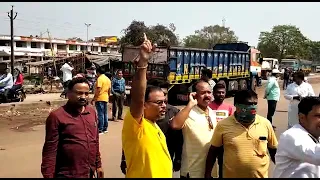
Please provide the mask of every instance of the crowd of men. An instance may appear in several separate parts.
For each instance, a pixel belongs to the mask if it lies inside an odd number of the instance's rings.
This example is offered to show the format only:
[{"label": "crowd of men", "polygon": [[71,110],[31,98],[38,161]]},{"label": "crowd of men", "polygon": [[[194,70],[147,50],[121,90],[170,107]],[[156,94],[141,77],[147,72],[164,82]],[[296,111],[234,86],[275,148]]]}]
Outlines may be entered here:
[{"label": "crowd of men", "polygon": [[[127,178],[173,178],[173,171],[180,171],[181,178],[267,178],[270,160],[276,164],[273,176],[280,178],[320,178],[320,146],[319,142],[320,106],[320,98],[311,93],[310,86],[304,82],[301,74],[295,74],[293,83],[289,85],[285,96],[292,104],[297,105],[296,117],[298,121],[289,121],[289,129],[282,134],[278,143],[272,122],[275,107],[280,95],[277,89],[279,85],[275,79],[278,72],[273,72],[274,77],[270,78],[266,90],[265,98],[269,101],[268,119],[257,114],[258,96],[253,90],[238,91],[235,95],[233,105],[224,102],[226,91],[225,85],[218,83],[213,85],[205,75],[192,86],[188,104],[180,111],[176,108],[167,104],[167,85],[157,82],[147,82],[146,78],[148,62],[155,48],[144,34],[145,40],[141,46],[139,57],[135,63],[136,69],[132,84],[130,109],[124,117],[122,133],[122,156],[120,168]],[[97,102],[107,102],[106,96],[99,97],[101,92],[117,93],[116,88],[107,91],[103,85],[110,83],[103,75],[103,70],[98,70],[97,90],[93,99],[97,107],[98,117],[92,106],[88,106],[89,84],[85,78],[79,77],[72,79],[68,84],[67,94],[68,100],[67,104],[50,113],[46,123],[46,136],[43,151],[41,170],[44,177],[59,178],[71,177],[75,178],[104,177],[99,148],[99,131],[105,131],[106,126],[100,118],[105,111],[105,103],[98,103],[102,108],[98,110]],[[295,112],[289,110],[289,114]]]}]

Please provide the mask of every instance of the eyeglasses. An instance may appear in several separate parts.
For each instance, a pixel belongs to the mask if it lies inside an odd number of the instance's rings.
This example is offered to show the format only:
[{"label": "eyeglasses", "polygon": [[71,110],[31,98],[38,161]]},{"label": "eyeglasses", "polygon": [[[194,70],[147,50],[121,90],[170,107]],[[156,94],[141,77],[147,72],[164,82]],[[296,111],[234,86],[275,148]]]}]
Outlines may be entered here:
[{"label": "eyeglasses", "polygon": [[213,130],[214,128],[213,123],[212,125],[211,117],[208,115],[206,115],[206,118],[208,122],[209,130]]},{"label": "eyeglasses", "polygon": [[162,104],[166,104],[169,102],[166,100],[159,100],[157,101],[146,101],[149,102],[159,105],[158,106],[164,105]]}]

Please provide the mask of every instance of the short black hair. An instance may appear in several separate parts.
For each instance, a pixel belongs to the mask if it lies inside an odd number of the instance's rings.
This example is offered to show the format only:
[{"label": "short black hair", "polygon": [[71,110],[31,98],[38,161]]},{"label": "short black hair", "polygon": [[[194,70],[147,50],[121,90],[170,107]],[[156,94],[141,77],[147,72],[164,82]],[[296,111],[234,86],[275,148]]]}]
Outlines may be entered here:
[{"label": "short black hair", "polygon": [[222,83],[218,83],[213,87],[213,91],[217,91],[219,89],[226,89],[225,85]]},{"label": "short black hair", "polygon": [[235,106],[237,104],[245,104],[249,99],[253,98],[258,99],[258,96],[254,91],[250,90],[239,90],[241,91],[237,91],[234,97],[234,102]]},{"label": "short black hair", "polygon": [[100,67],[98,69],[97,67],[97,71],[96,69],[97,73],[101,74],[105,74],[105,69],[104,69]]},{"label": "short black hair", "polygon": [[145,96],[145,102],[149,100],[149,97],[150,93],[157,91],[159,91],[163,92],[161,88],[157,86],[148,85],[146,89]]},{"label": "short black hair", "polygon": [[299,71],[295,73],[294,72],[294,76],[302,80],[304,80],[304,76],[305,77],[303,72]]},{"label": "short black hair", "polygon": [[302,99],[298,105],[298,112],[303,114],[306,115],[311,111],[314,106],[320,105],[320,98],[316,96],[309,96],[311,97],[306,97]]},{"label": "short black hair", "polygon": [[83,77],[76,77],[78,78],[74,78],[69,82],[68,86],[68,90],[72,90],[75,85],[79,83],[87,83],[89,86],[89,83],[87,79]]},{"label": "short black hair", "polygon": [[196,81],[192,86],[192,92],[197,92],[197,86],[198,84],[203,82],[208,83],[207,81],[200,79]]},{"label": "short black hair", "polygon": [[169,88],[169,83],[165,80],[161,79],[157,79],[153,78],[155,79],[149,79],[147,83],[148,85],[155,86],[162,88]]},{"label": "short black hair", "polygon": [[201,70],[202,74],[202,75],[207,76],[210,80],[212,77],[212,71],[209,69],[203,69]]}]

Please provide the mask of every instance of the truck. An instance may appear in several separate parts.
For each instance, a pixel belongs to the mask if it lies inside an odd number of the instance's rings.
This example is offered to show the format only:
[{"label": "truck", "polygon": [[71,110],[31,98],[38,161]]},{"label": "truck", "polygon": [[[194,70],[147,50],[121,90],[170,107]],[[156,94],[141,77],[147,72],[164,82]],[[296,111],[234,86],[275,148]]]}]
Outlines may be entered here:
[{"label": "truck", "polygon": [[[244,43],[228,43],[226,44],[217,44],[211,49],[186,48],[184,47],[159,47],[149,62],[147,73],[147,79],[161,79],[167,81],[170,85],[168,93],[170,103],[175,104],[179,102],[184,103],[188,101],[188,97],[189,89],[195,81],[201,78],[201,70],[205,68],[212,70],[212,77],[214,81],[225,84],[228,92],[243,90],[250,88],[249,85],[255,86],[256,83],[252,83],[250,73],[251,68],[256,69],[260,66],[255,57],[258,51]],[[139,47],[132,47],[128,46],[123,48],[122,57],[122,61],[115,64],[110,66],[118,69],[122,69],[125,78],[130,85],[135,70],[132,62],[137,56],[139,52]]]},{"label": "truck", "polygon": [[300,59],[282,59],[280,64],[281,68],[287,68],[293,71],[297,71],[302,70],[308,76],[311,71],[312,61]]},{"label": "truck", "polygon": [[262,79],[267,79],[273,69],[278,69],[279,67],[279,63],[278,59],[274,58],[259,58],[259,64],[261,64],[261,75]]}]

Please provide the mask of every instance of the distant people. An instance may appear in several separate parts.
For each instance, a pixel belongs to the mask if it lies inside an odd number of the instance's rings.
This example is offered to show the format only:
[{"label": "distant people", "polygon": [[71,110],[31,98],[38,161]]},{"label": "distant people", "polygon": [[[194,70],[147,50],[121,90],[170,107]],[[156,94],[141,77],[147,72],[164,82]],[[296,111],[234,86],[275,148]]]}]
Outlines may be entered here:
[{"label": "distant people", "polygon": [[16,73],[16,77],[14,78],[15,80],[14,79],[14,84],[12,88],[11,87],[12,92],[16,91],[18,89],[22,88],[24,80],[23,74],[21,72],[18,68],[15,68]]},{"label": "distant people", "polygon": [[167,100],[165,95],[161,88],[152,86],[147,86],[147,79],[146,79],[148,64],[148,60],[150,59],[155,48],[147,38],[144,33],[144,41],[140,48],[140,55],[138,61],[136,61],[136,70],[133,79],[131,93],[131,100],[130,109],[127,113],[124,119],[122,133],[122,146],[126,160],[127,169],[126,172],[126,178],[172,178],[173,174],[173,164],[167,147],[165,135],[164,134],[156,123],[156,122],[164,117],[166,113],[166,106]]},{"label": "distant people", "polygon": [[103,68],[98,68],[97,71],[97,80],[95,84],[94,95],[93,100],[92,98],[91,104],[96,106],[97,113],[99,122],[98,126],[99,128],[99,132],[100,134],[109,132],[108,131],[108,105],[109,99],[111,92],[111,83],[110,79],[106,76],[105,77],[105,72]]},{"label": "distant people", "polygon": [[98,124],[95,110],[87,104],[89,96],[89,86],[87,80],[84,78],[75,78],[69,82],[67,94],[68,101],[65,105],[50,113],[46,121],[46,125],[45,140],[42,153],[42,157],[41,172],[44,178],[104,178],[101,162],[99,147],[99,138],[97,124]]},{"label": "distant people", "polygon": [[[198,80],[193,86],[193,93],[190,93],[189,97],[189,101],[188,105],[184,108],[174,117],[170,123],[172,128],[178,130],[182,129],[183,137],[184,141],[182,153],[182,158],[180,174],[181,178],[204,178],[206,158],[207,154],[204,152],[208,152],[210,145],[210,141],[215,129],[216,123],[216,115],[213,111],[209,106],[212,100],[212,91],[211,87],[208,82],[202,80]],[[216,168],[213,173],[214,178],[218,176]]]},{"label": "distant people", "polygon": [[66,94],[69,82],[72,80],[73,76],[72,75],[72,71],[75,69],[71,66],[73,65],[68,61],[59,69],[63,72],[63,87],[64,89],[60,96],[61,98],[65,98],[66,96]]},{"label": "distant people", "polygon": [[10,69],[8,68],[5,69],[5,74],[3,74],[0,78],[1,79],[0,82],[1,87],[0,88],[0,92],[3,92],[4,100],[6,102],[8,102],[8,94],[10,90],[13,86],[14,85],[13,81],[13,77],[11,73],[10,74]]},{"label": "distant people", "polygon": [[206,161],[206,165],[205,178],[211,178],[211,172],[217,157],[220,153],[220,149],[223,145],[224,152],[223,153],[223,178],[268,178],[270,158],[274,163],[274,158],[278,144],[276,136],[271,124],[267,119],[256,114],[258,99],[257,94],[251,90],[242,90],[237,92],[234,98],[234,103],[236,110],[233,115],[218,122],[211,140],[211,146],[208,153]]},{"label": "distant people", "polygon": [[284,69],[283,80],[283,90],[287,90],[286,89],[288,85],[290,80],[289,81],[290,75],[290,73],[288,69],[286,68]]},{"label": "distant people", "polygon": [[298,112],[298,105],[302,98],[309,96],[315,96],[314,90],[313,90],[312,86],[308,83],[304,82],[304,73],[299,71],[293,74],[293,79],[294,83],[289,84],[286,91],[284,95],[285,99],[289,100],[288,115],[288,128],[290,128],[295,125],[299,123]]},{"label": "distant people", "polygon": [[306,97],[301,100],[298,106],[299,118],[299,123],[294,125],[294,126],[283,133],[280,137],[278,149],[275,157],[276,163],[275,168],[273,172],[273,178],[320,178],[320,145],[319,141],[320,135],[319,127],[320,121],[319,115],[320,115],[320,97]]},{"label": "distant people", "polygon": [[[214,86],[213,91],[213,95],[214,99],[212,103],[209,104],[209,106],[213,111],[215,113],[217,122],[218,122],[230,116],[234,113],[235,107],[231,104],[226,103],[224,102],[226,93],[226,88],[224,84],[218,83]],[[219,178],[222,178],[223,172],[222,174],[223,164],[223,147],[221,147],[221,152],[219,156],[218,155],[219,174]]]},{"label": "distant people", "polygon": [[[280,89],[277,78],[279,74],[280,73],[278,69],[273,69],[270,77],[269,77],[265,91],[265,93],[264,98],[267,99],[268,107],[267,119],[269,120],[272,125],[273,121],[272,123],[272,117],[273,117],[276,110],[277,103],[280,99]],[[273,124],[273,128],[277,128],[274,126]]]},{"label": "distant people", "polygon": [[212,78],[212,71],[209,69],[203,69],[201,72],[201,79],[208,82],[211,88],[211,90],[212,90],[216,83],[215,82]]},{"label": "distant people", "polygon": [[[112,94],[112,120],[115,121],[118,119],[121,120],[123,120],[122,115],[123,111],[123,107],[126,94],[126,87],[125,80],[123,77],[122,70],[117,70],[116,73],[115,77],[112,80],[112,84],[111,88]],[[117,115],[117,111],[118,109],[118,113]]]}]

